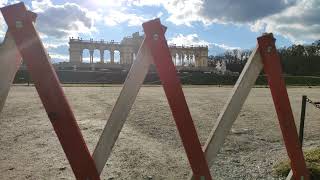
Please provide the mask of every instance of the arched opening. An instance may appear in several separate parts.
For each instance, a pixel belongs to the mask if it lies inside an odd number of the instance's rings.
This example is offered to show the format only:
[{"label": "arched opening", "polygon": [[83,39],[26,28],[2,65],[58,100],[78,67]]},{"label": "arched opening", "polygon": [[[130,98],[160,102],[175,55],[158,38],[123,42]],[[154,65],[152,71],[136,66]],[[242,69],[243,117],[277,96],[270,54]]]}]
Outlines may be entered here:
[{"label": "arched opening", "polygon": [[176,66],[181,66],[181,64],[180,57],[178,53],[177,54],[176,52],[175,57]]},{"label": "arched opening", "polygon": [[137,60],[136,59],[136,53],[134,53],[136,52],[132,53],[133,58],[132,56],[133,61]]},{"label": "arched opening", "polygon": [[104,63],[108,63],[107,64],[111,63],[110,50],[106,49],[105,51],[104,49]]},{"label": "arched opening", "polygon": [[175,66],[177,66],[177,54],[172,54],[171,59],[172,57],[172,61]]},{"label": "arched opening", "polygon": [[120,51],[116,50],[114,52],[114,63],[116,64],[120,64]]},{"label": "arched opening", "polygon": [[93,52],[93,63],[95,63],[100,62],[100,51],[97,49],[96,48]]},{"label": "arched opening", "polygon": [[90,63],[90,54],[88,49],[83,49],[82,56],[82,62],[85,63]]},{"label": "arched opening", "polygon": [[180,57],[179,58],[181,65],[181,66],[185,66],[186,64],[186,62],[185,55],[182,53],[179,54]]},{"label": "arched opening", "polygon": [[184,66],[188,66],[189,64],[189,60],[187,54],[183,53],[183,56]]},{"label": "arched opening", "polygon": [[195,65],[195,58],[194,54],[190,54],[190,65],[194,67]]}]

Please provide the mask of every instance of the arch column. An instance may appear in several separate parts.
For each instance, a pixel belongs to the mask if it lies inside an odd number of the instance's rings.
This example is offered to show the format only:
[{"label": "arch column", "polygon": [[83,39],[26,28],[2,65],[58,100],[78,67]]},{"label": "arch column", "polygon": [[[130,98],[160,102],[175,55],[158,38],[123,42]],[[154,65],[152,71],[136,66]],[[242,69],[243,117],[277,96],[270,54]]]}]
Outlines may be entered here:
[{"label": "arch column", "polygon": [[174,57],[175,64],[177,67],[177,54],[175,52]]},{"label": "arch column", "polygon": [[171,57],[174,64],[176,67],[175,54],[173,53],[171,53]]},{"label": "arch column", "polygon": [[192,56],[191,60],[194,67],[195,65],[195,54],[193,53],[191,53],[191,58]]},{"label": "arch column", "polygon": [[114,50],[110,50],[110,63],[113,64],[114,64]]},{"label": "arch column", "polygon": [[124,59],[124,52],[123,51],[119,51],[120,53],[120,64],[125,64]]},{"label": "arch column", "polygon": [[199,63],[199,54],[197,52],[195,55],[195,67],[199,67],[200,66]]},{"label": "arch column", "polygon": [[74,62],[77,63],[81,62],[82,57],[81,56],[81,50],[78,48],[69,48],[69,54],[70,62]]},{"label": "arch column", "polygon": [[133,56],[132,53],[133,53],[132,49],[129,48],[131,47],[123,47],[120,51],[120,58],[121,64],[131,64],[133,60]]},{"label": "arch column", "polygon": [[190,66],[190,57],[188,53],[186,53],[186,56],[187,66]]},{"label": "arch column", "polygon": [[90,56],[90,63],[93,63],[93,56],[94,50],[89,50]]},{"label": "arch column", "polygon": [[80,52],[80,61],[82,64],[83,60],[83,49],[81,49]]},{"label": "arch column", "polygon": [[100,63],[104,63],[104,49],[100,49]]},{"label": "arch column", "polygon": [[128,64],[132,64],[133,62],[134,56],[134,52],[132,50],[128,52],[129,62]]},{"label": "arch column", "polygon": [[185,54],[181,53],[178,55],[180,56],[181,66],[184,66],[184,55]]}]

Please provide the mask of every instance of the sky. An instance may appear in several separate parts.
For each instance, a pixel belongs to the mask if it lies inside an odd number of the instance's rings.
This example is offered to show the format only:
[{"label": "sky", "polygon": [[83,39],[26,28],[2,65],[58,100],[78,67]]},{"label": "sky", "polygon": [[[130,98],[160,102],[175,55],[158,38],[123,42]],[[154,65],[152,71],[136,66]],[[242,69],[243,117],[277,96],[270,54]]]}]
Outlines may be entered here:
[{"label": "sky", "polygon": [[[23,1],[28,9],[38,14],[36,28],[49,54],[54,62],[69,61],[68,45],[69,37],[80,37],[84,39],[104,40],[107,41],[113,40],[117,42],[121,41],[123,37],[128,36],[135,32],[139,32],[143,35],[141,23],[158,17],[164,25],[168,27],[166,34],[166,38],[169,44],[184,45],[207,45],[209,48],[209,55],[218,55],[228,50],[237,49],[253,49],[256,45],[256,38],[265,32],[272,32],[276,38],[277,47],[289,46],[293,44],[309,44],[316,40],[320,40],[320,0],[86,0],[76,0],[72,1],[64,0],[36,0],[32,1]],[[7,28],[3,19],[2,15],[0,15],[0,41],[2,41]],[[0,0],[0,7],[19,2],[15,0]],[[84,61],[88,61],[89,52],[84,51]],[[99,61],[98,52],[95,52],[95,61]],[[104,59],[109,59],[108,54]]]}]

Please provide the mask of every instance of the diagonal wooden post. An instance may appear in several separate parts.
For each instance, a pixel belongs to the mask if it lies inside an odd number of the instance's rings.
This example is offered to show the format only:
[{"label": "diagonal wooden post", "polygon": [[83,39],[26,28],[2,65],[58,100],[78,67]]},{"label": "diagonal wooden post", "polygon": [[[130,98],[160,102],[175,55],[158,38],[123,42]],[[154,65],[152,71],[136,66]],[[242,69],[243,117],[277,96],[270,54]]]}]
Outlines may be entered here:
[{"label": "diagonal wooden post", "polygon": [[122,89],[113,109],[101,135],[98,142],[93,154],[93,157],[100,175],[111,153],[113,147],[119,135],[129,113],[135,101],[136,97],[148,71],[150,65],[152,61],[151,56],[149,50],[144,42],[143,42],[140,48],[136,59],[133,63],[128,74]]},{"label": "diagonal wooden post", "polygon": [[74,116],[61,87],[56,74],[49,60],[48,55],[38,35],[32,22],[33,18],[28,15],[26,8],[23,3],[14,4],[0,9],[8,26],[9,31],[11,34],[22,57],[26,63],[36,88],[50,120],[59,139],[65,153],[68,159],[72,169],[77,179],[82,180],[98,180],[100,179],[93,160],[83,138]]},{"label": "diagonal wooden post", "polygon": [[294,119],[288,95],[282,73],[280,59],[275,44],[275,40],[272,34],[268,34],[258,38],[259,49],[262,59],[264,66],[264,72],[266,73],[272,96],[279,122],[287,152],[289,157],[291,161],[291,168],[293,172],[294,179],[299,180],[309,180],[309,175],[299,140],[297,130]]},{"label": "diagonal wooden post", "polygon": [[[4,40],[2,44],[0,44],[0,114],[3,108],[10,89],[12,83],[14,79],[15,75],[19,68],[22,61],[22,59],[14,41],[12,35],[8,32],[7,31]],[[36,18],[36,14],[32,12],[28,11],[27,15],[32,18],[32,21],[35,22]]]},{"label": "diagonal wooden post", "polygon": [[[221,112],[214,126],[204,147],[205,151],[206,158],[208,162],[209,167],[213,165],[214,161],[226,138],[232,126],[241,110],[242,107],[245,101],[248,96],[250,91],[256,80],[263,67],[260,55],[258,51],[258,47],[256,47],[250,56],[246,64],[235,85],[227,102]],[[192,172],[189,179],[192,179]]]},{"label": "diagonal wooden post", "polygon": [[12,83],[16,73],[20,66],[22,60],[20,54],[10,33],[8,32],[7,32],[4,39],[3,43],[0,47],[0,114],[3,108],[10,89],[10,87]]},{"label": "diagonal wooden post", "polygon": [[150,49],[152,56],[166,95],[178,130],[181,138],[192,170],[196,179],[204,179],[208,180],[212,178],[203,152],[197,134],[193,121],[184,96],[180,82],[177,76],[176,69],[172,61],[170,52],[164,35],[165,29],[161,24],[159,18],[154,20],[150,21],[143,24],[143,28],[145,33],[145,40],[147,45]]},{"label": "diagonal wooden post", "polygon": [[[145,39],[142,44],[138,53],[136,62],[134,61],[120,94],[105,127],[93,154],[97,167],[100,174],[111,152],[115,142],[123,126],[145,77],[148,71],[149,66],[153,61],[156,54],[151,55],[150,49],[158,48],[156,46],[150,47],[150,44],[146,43],[147,39]],[[160,78],[163,82],[170,106],[175,119],[191,165],[192,169],[197,174],[196,178],[198,179],[202,178],[211,179],[210,173],[201,149],[201,146],[196,133],[182,90],[176,72],[174,65],[172,63],[171,56],[167,56],[165,60],[166,61],[157,61],[159,65],[163,63],[166,65],[161,65],[162,71],[162,77],[160,74]],[[159,52],[164,53],[168,55],[169,51],[164,36],[165,28],[161,25],[158,19],[144,24],[145,32],[150,30],[150,24],[156,24],[161,37],[164,40],[156,42],[161,46]],[[173,98],[173,91],[169,91],[174,89],[178,91],[174,91],[174,96],[178,96]]]},{"label": "diagonal wooden post", "polygon": [[[224,107],[222,112],[218,118],[217,122],[212,130],[205,146],[205,150],[206,156],[209,166],[211,166],[220,149],[224,142],[226,137],[238,115],[242,106],[246,99],[259,74],[263,67],[268,77],[269,83],[279,120],[287,151],[291,160],[291,166],[294,166],[298,175],[294,176],[298,179],[302,178],[306,179],[310,178],[306,169],[304,158],[298,141],[296,128],[294,122],[290,104],[284,81],[281,75],[281,70],[280,59],[276,51],[274,40],[272,35],[264,35],[258,39],[258,46],[252,53],[237,82],[227,103]],[[264,56],[260,55],[264,52]]]}]

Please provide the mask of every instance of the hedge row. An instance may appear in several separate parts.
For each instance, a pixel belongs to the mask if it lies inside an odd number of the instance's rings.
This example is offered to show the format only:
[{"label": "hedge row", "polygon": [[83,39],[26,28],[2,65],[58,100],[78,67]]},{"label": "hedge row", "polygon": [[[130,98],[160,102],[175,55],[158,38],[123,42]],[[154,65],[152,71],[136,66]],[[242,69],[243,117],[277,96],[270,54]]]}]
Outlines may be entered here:
[{"label": "hedge row", "polygon": [[[116,72],[78,71],[57,71],[57,75],[62,83],[81,83],[114,84],[120,84],[124,82],[127,75],[127,72],[120,71]],[[183,84],[198,85],[234,85],[238,78],[238,76],[232,75],[221,75],[209,73],[197,72],[183,72],[178,74],[180,79]],[[320,77],[308,76],[285,76],[285,80],[287,85],[317,86],[320,85]],[[16,75],[13,83],[27,83],[28,81],[32,82],[27,71],[23,70],[19,70]],[[156,73],[149,73],[146,78],[144,84],[160,84],[160,81]],[[267,83],[266,77],[264,75],[260,75],[256,81],[256,85],[266,85]]]}]

